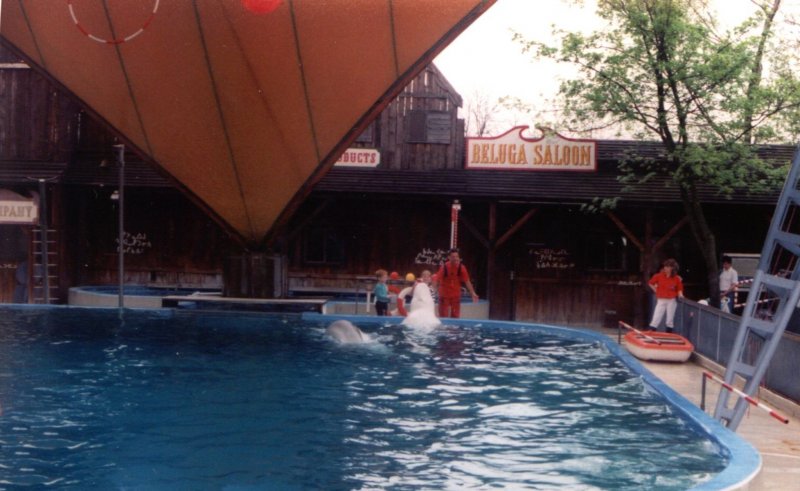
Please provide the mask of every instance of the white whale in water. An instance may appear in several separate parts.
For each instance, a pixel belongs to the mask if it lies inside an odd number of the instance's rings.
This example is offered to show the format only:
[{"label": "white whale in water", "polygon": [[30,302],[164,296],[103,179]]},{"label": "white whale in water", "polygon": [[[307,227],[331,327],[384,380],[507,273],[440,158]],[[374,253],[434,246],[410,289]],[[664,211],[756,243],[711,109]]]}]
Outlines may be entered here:
[{"label": "white whale in water", "polygon": [[429,287],[424,283],[417,283],[414,288],[408,316],[402,322],[403,325],[419,330],[430,331],[442,324],[435,313],[435,305]]},{"label": "white whale in water", "polygon": [[360,344],[369,342],[370,340],[368,335],[364,333],[357,327],[348,320],[338,320],[331,323],[326,330],[326,334],[339,344]]}]

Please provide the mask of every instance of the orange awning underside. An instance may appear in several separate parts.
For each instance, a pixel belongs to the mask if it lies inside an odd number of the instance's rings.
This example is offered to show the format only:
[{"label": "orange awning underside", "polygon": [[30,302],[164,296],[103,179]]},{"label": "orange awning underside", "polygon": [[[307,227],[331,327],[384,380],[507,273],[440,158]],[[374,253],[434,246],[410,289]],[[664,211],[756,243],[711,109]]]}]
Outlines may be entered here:
[{"label": "orange awning underside", "polygon": [[267,6],[276,0],[3,0],[0,34],[35,65],[80,98],[86,106],[112,126],[144,156],[161,166],[247,242],[260,243],[370,120],[439,51],[492,4],[495,0],[280,0],[272,13],[256,13],[246,6]]}]

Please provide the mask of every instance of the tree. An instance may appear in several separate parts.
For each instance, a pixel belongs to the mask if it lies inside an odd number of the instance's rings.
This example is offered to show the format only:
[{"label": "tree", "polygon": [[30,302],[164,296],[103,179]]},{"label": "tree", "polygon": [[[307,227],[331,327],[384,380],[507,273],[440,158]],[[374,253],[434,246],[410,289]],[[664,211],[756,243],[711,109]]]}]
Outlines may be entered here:
[{"label": "tree", "polygon": [[800,84],[793,73],[797,59],[790,59],[791,51],[775,48],[775,22],[782,0],[758,3],[755,15],[733,30],[720,34],[703,0],[598,0],[598,16],[608,24],[608,29],[588,34],[557,32],[559,42],[553,46],[514,35],[532,53],[577,66],[581,77],[561,83],[559,94],[562,110],[560,125],[585,131],[614,126],[643,139],[657,138],[663,145],[664,159],[649,160],[633,157],[621,163],[622,180],[632,186],[658,175],[668,175],[676,186],[693,235],[706,266],[710,298],[718,303],[718,254],[715,236],[698,197],[698,184],[710,183],[729,196],[736,190],[758,191],[777,187],[787,169],[767,164],[756,156],[754,144],[792,140],[799,126]]},{"label": "tree", "polygon": [[495,118],[500,105],[499,101],[493,101],[489,95],[485,92],[480,90],[475,90],[467,100],[465,110],[465,133],[469,136],[475,136],[480,137],[488,135],[495,125]]}]

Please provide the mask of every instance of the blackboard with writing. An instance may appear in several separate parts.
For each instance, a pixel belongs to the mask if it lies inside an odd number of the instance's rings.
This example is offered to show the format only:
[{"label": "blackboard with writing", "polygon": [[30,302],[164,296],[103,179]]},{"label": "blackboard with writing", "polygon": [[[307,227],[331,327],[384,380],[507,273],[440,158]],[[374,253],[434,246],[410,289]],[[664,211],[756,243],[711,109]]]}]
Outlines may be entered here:
[{"label": "blackboard with writing", "polygon": [[530,252],[534,257],[535,269],[553,269],[557,270],[574,269],[575,265],[570,253],[567,249],[561,248],[549,248],[544,247],[531,249]]}]

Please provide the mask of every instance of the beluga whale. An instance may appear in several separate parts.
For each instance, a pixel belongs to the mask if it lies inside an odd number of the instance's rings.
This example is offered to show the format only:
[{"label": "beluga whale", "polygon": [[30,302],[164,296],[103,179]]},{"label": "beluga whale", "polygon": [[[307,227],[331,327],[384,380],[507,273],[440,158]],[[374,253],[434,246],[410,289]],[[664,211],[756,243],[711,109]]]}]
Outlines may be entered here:
[{"label": "beluga whale", "polygon": [[435,313],[435,304],[428,285],[423,282],[419,282],[414,285],[413,290],[412,299],[410,303],[409,313],[402,322],[402,325],[421,331],[430,331],[441,325],[441,322]]},{"label": "beluga whale", "polygon": [[340,344],[361,344],[370,342],[370,337],[349,321],[347,320],[336,320],[326,327],[326,333],[331,339]]}]

